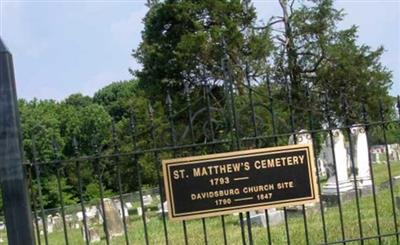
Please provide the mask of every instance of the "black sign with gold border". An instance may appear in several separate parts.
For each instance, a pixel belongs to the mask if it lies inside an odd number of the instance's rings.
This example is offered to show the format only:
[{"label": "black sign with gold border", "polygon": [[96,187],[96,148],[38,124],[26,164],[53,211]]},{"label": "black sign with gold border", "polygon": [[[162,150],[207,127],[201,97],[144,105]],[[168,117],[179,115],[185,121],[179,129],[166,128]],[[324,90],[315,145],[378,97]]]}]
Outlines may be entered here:
[{"label": "black sign with gold border", "polygon": [[293,205],[299,205],[318,201],[319,197],[317,184],[313,149],[311,144],[294,145],[232,152],[166,160],[162,161],[163,168],[164,182],[168,204],[169,216],[172,220],[183,220],[206,217],[245,211],[265,209]]}]

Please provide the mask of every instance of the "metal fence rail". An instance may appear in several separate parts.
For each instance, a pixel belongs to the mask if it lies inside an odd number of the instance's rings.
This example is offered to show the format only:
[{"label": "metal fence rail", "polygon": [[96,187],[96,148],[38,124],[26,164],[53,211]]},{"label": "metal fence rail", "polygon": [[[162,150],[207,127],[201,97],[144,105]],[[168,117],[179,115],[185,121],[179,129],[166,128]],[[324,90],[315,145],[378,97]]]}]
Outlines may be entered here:
[{"label": "metal fence rail", "polygon": [[[118,148],[119,140],[115,132],[115,127],[112,127],[113,151],[108,153],[102,154],[95,149],[99,148],[94,144],[94,155],[79,156],[79,142],[74,141],[76,155],[73,159],[57,159],[57,142],[54,143],[55,160],[47,162],[34,161],[27,165],[27,170],[32,178],[31,183],[36,183],[38,190],[30,193],[40,196],[31,198],[38,201],[34,209],[39,211],[44,235],[38,235],[38,243],[51,244],[50,237],[46,230],[46,220],[40,191],[41,187],[41,172],[48,172],[50,168],[54,170],[59,184],[62,170],[68,166],[72,166],[78,179],[79,201],[83,215],[83,227],[84,235],[88,236],[87,232],[88,228],[85,209],[86,204],[83,195],[81,169],[85,166],[92,168],[93,176],[98,179],[100,193],[99,200],[104,210],[102,176],[101,162],[109,161],[113,163],[114,169],[110,170],[115,175],[121,207],[123,208],[124,202],[122,195],[121,183],[128,180],[121,178],[120,162],[130,162],[132,168],[136,169],[137,175],[128,181],[137,181],[140,200],[139,204],[144,213],[141,217],[143,239],[136,241],[132,238],[133,229],[123,216],[124,238],[119,242],[127,244],[142,243],[146,244],[159,243],[171,244],[182,243],[187,244],[192,243],[190,236],[193,236],[190,227],[191,222],[182,222],[181,241],[176,241],[176,236],[171,236],[171,228],[175,233],[177,224],[168,222],[163,205],[160,206],[162,212],[157,232],[162,234],[163,240],[153,240],[154,233],[149,231],[152,221],[146,219],[153,211],[146,209],[143,199],[143,187],[140,160],[149,155],[154,159],[154,167],[159,190],[158,196],[162,204],[165,200],[160,173],[160,155],[171,157],[219,152],[226,149],[233,150],[285,144],[289,136],[298,133],[293,124],[289,132],[277,132],[276,125],[276,113],[272,110],[272,135],[267,135],[260,131],[255,120],[255,109],[252,113],[253,134],[244,136],[239,129],[238,122],[230,124],[227,131],[234,132],[230,139],[217,139],[212,132],[208,142],[196,142],[193,130],[195,128],[190,97],[187,92],[186,97],[187,128],[189,140],[182,139],[183,144],[179,144],[174,118],[178,116],[172,113],[172,98],[167,99],[166,109],[169,113],[168,118],[169,126],[164,130],[169,133],[170,143],[161,146],[156,139],[161,133],[156,131],[158,126],[154,121],[154,111],[150,106],[148,115],[150,123],[150,128],[145,134],[136,131],[134,119],[132,115],[130,132],[134,148],[128,152],[120,152]],[[210,230],[220,226],[222,239],[224,244],[238,243],[238,240],[229,240],[230,232],[240,232],[241,244],[258,244],[260,240],[259,236],[260,232],[265,232],[264,241],[270,244],[283,242],[289,244],[330,244],[358,242],[363,243],[369,242],[382,244],[388,241],[398,243],[399,236],[398,211],[396,210],[395,197],[399,193],[398,184],[394,183],[392,167],[399,163],[391,163],[387,148],[385,168],[387,172],[388,190],[389,195],[385,197],[390,205],[386,211],[391,213],[392,220],[380,217],[382,209],[377,185],[374,181],[374,165],[369,154],[369,162],[373,184],[370,200],[356,192],[353,201],[342,200],[341,196],[337,194],[337,205],[333,207],[329,206],[321,199],[317,213],[309,211],[303,204],[300,211],[300,216],[294,216],[284,207],[284,223],[279,228],[285,232],[275,239],[276,231],[272,232],[275,226],[270,225],[268,221],[265,230],[252,227],[249,213],[239,214],[237,223],[232,223],[232,217],[220,216],[220,225],[215,225],[215,219],[201,219],[202,240],[198,236],[195,243],[202,243],[206,244],[213,241],[214,237],[210,237]],[[325,128],[315,129],[313,125],[313,111],[308,111],[308,131],[312,136],[314,147],[317,148],[317,139],[323,135],[330,135],[333,147],[333,130],[340,129],[348,136],[350,149],[352,148],[351,131],[352,125],[343,124],[339,126],[333,125],[329,115],[325,114],[329,125]],[[396,119],[387,120],[384,116],[384,109],[381,105],[381,117],[379,121],[370,122],[365,107],[359,109],[364,121],[357,125],[365,128],[369,140],[371,131],[382,133],[384,145],[387,145],[387,126],[398,126],[400,121]],[[364,220],[366,209],[361,206],[372,201],[373,222]],[[137,138],[150,138],[150,147],[146,149],[137,149]],[[357,177],[355,173],[354,152],[350,151],[351,166],[354,185],[357,186]],[[346,212],[350,207],[356,212],[355,221],[349,222]],[[107,231],[107,220],[103,221],[105,241],[108,245],[111,239]],[[69,236],[65,219],[63,219],[64,240],[67,245]],[[230,104],[234,104],[235,92],[231,89]],[[333,215],[336,220],[332,226],[332,210],[337,210],[337,215]],[[319,228],[315,226],[315,216],[319,216]],[[210,113],[205,120],[209,122],[213,120]],[[40,234],[38,222],[36,217],[36,224],[37,234]],[[61,201],[62,216],[65,217],[64,207]],[[321,233],[321,237],[316,238],[312,233]],[[319,189],[322,190],[323,181],[319,180]],[[349,232],[349,223],[356,230]],[[58,184],[59,194],[62,195],[62,187]],[[210,133],[214,130],[210,122]],[[373,226],[373,230],[364,227]],[[266,214],[268,218],[268,210],[264,210]],[[270,109],[273,102],[269,101]],[[334,148],[331,155],[335,156]],[[231,113],[236,109],[231,107]],[[295,116],[290,113],[290,119]],[[226,223],[229,217],[230,223]]]}]

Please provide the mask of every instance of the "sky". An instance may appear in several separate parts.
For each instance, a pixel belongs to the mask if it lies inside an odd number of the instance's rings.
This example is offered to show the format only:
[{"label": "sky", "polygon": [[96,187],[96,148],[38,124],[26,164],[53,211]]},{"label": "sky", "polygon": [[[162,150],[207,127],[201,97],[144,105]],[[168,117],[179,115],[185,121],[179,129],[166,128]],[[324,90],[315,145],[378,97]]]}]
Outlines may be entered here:
[{"label": "sky", "polygon": [[[34,98],[62,100],[72,93],[80,93],[91,96],[99,89],[115,81],[127,80],[133,78],[128,69],[140,69],[140,66],[131,55],[140,42],[143,26],[142,19],[148,11],[144,0],[88,0],[84,1],[74,0],[0,0],[0,35],[13,55],[17,83],[18,97],[30,100]],[[344,20],[340,23],[339,28],[347,28],[354,24],[359,27],[359,43],[368,45],[374,48],[384,45],[385,51],[381,61],[389,70],[393,71],[393,86],[390,94],[395,95],[400,94],[400,0],[339,0],[335,2],[335,7],[344,9],[347,14]],[[252,0],[260,18],[266,20],[273,15],[281,15],[277,0]]]}]

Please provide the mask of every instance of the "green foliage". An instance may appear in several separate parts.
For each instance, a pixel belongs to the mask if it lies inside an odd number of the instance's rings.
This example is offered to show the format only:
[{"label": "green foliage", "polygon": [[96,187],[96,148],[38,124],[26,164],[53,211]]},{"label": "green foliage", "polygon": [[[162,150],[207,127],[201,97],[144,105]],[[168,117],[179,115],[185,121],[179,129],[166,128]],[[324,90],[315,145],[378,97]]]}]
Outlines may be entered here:
[{"label": "green foliage", "polygon": [[94,94],[93,99],[94,102],[104,107],[112,117],[119,120],[123,117],[129,117],[129,112],[131,112],[131,100],[134,98],[138,91],[137,86],[137,81],[133,80],[131,81],[124,81],[113,83],[101,89]]},{"label": "green foliage", "polygon": [[[320,100],[312,104],[312,110],[317,111],[322,108],[329,110],[329,115],[337,122],[342,124],[349,123],[361,123],[361,106],[364,102],[370,111],[370,119],[375,120],[379,118],[380,111],[378,105],[380,99],[386,109],[384,114],[389,115],[391,111],[392,100],[388,93],[392,84],[392,77],[391,72],[381,64],[380,59],[384,51],[383,46],[374,50],[366,44],[358,45],[357,40],[357,27],[353,26],[348,29],[338,30],[337,26],[344,16],[343,12],[334,8],[332,0],[323,0],[300,3],[294,8],[289,8],[287,1],[280,1],[284,14],[282,19],[285,32],[277,32],[276,48],[273,66],[279,67],[279,72],[274,74],[276,83],[281,81],[290,83],[292,100],[295,106],[294,111],[298,117],[297,124],[304,120],[305,115],[302,109],[308,102],[303,98],[307,87],[316,98],[328,97],[330,108],[324,108],[324,102]],[[353,108],[346,111],[345,102]]]},{"label": "green foliage", "polygon": [[235,82],[238,87],[242,87],[244,76],[243,67],[246,62],[254,71],[262,74],[265,70],[265,58],[269,53],[272,47],[269,37],[268,30],[252,31],[247,32],[243,31],[256,21],[256,15],[253,7],[245,8],[241,1],[211,0],[201,1],[182,0],[178,1],[167,1],[152,5],[144,20],[145,28],[142,35],[143,41],[133,55],[143,65],[143,69],[134,73],[139,77],[141,86],[150,94],[156,96],[167,87],[172,90],[181,88],[185,83],[191,86],[202,84],[206,81],[215,82],[223,79],[223,69],[221,61],[227,54],[236,68],[232,70],[235,72]]},{"label": "green foliage", "polygon": [[[56,207],[60,205],[60,194],[57,179],[55,175],[49,175],[41,179],[41,185],[42,198],[40,198],[38,190],[39,186],[38,183],[34,183],[33,188],[30,192],[34,192],[34,196],[36,197],[36,203],[40,203],[41,200],[44,208],[52,208]],[[64,205],[69,205],[76,204],[78,198],[74,196],[72,186],[68,184],[66,178],[60,178],[60,182],[62,194]]]}]

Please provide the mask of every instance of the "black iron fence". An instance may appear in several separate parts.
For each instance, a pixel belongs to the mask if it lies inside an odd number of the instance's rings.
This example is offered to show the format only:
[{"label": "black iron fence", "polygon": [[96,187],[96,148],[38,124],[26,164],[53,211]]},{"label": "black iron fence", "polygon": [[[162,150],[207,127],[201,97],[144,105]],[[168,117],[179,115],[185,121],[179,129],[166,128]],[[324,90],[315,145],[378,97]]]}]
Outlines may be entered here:
[{"label": "black iron fence", "polygon": [[[172,98],[168,94],[165,106],[168,118],[155,122],[155,110],[149,105],[147,124],[149,128],[139,132],[135,126],[139,124],[132,114],[129,132],[132,150],[124,152],[120,151],[120,140],[115,130],[115,124],[111,127],[112,151],[107,153],[98,152],[99,146],[93,143],[93,155],[79,155],[79,142],[73,141],[75,157],[62,160],[55,141],[53,145],[55,160],[44,162],[40,161],[33,142],[33,160],[26,165],[30,187],[37,244],[54,244],[63,241],[67,244],[89,243],[94,228],[103,242],[110,244],[113,240],[117,243],[136,244],[200,244],[258,244],[262,243],[279,244],[334,244],[338,243],[397,244],[399,237],[398,209],[396,211],[396,198],[399,194],[400,162],[389,154],[390,145],[387,141],[388,127],[399,127],[399,118],[385,118],[385,107],[380,106],[380,118],[376,121],[369,121],[367,107],[359,108],[361,122],[357,122],[357,127],[362,127],[366,132],[369,147],[372,133],[380,139],[385,149],[381,154],[384,163],[374,165],[371,151],[367,151],[372,185],[369,193],[357,191],[350,198],[341,194],[339,179],[336,176],[337,189],[332,201],[323,197],[323,187],[326,183],[326,178],[321,172],[321,165],[317,166],[321,200],[317,206],[286,207],[282,209],[283,219],[276,221],[265,209],[266,227],[252,225],[252,214],[248,212],[237,216],[231,215],[179,223],[168,220],[160,166],[161,159],[175,157],[288,144],[290,136],[298,134],[300,128],[294,126],[294,113],[286,113],[287,118],[278,119],[280,115],[274,109],[274,96],[265,91],[268,103],[255,105],[253,86],[246,86],[249,106],[237,103],[235,99],[241,97],[232,87],[222,100],[228,99],[225,108],[213,107],[209,101],[213,95],[209,86],[203,86],[203,96],[196,98],[204,103],[195,110],[193,101],[187,88],[184,94],[186,105],[174,107]],[[310,135],[317,153],[321,152],[321,141],[329,139],[334,171],[337,164],[334,149],[335,130],[339,129],[347,139],[350,175],[349,182],[357,189],[358,178],[351,134],[352,125],[335,122],[327,113],[309,110],[306,106],[302,111],[309,121],[307,127],[300,127]],[[107,216],[103,215],[103,222],[93,223],[89,207],[96,206],[97,210],[105,210],[105,189],[103,177],[112,175],[118,196],[111,198],[119,210],[129,209],[120,213],[123,224],[123,236],[114,237],[109,226],[115,226],[107,220]],[[51,221],[44,207],[42,188],[42,175],[56,175],[59,205],[60,229],[56,232],[53,227],[50,233],[48,228]],[[77,176],[73,186],[78,194],[79,210],[69,211],[63,202],[63,190],[62,177],[68,174]],[[157,193],[152,193],[150,203],[143,187],[143,164],[153,164]],[[89,201],[85,193],[82,169],[89,171],[97,184],[98,197]],[[126,191],[122,186],[124,182],[136,182],[137,192],[137,199],[129,201],[123,198]],[[314,113],[326,116],[325,128],[314,128]],[[263,120],[271,123],[269,128],[256,113],[262,110],[270,117]],[[65,217],[76,216],[81,212],[81,217],[75,226]],[[122,174],[132,168],[131,175]],[[179,126],[175,119],[183,120]],[[281,125],[285,120],[289,121],[288,125]],[[323,109],[328,112],[328,102]],[[142,147],[137,145],[138,140],[142,142]],[[289,127],[288,131],[284,133],[285,127]],[[264,128],[272,132],[263,132]],[[150,161],[140,161],[145,158]]]},{"label": "black iron fence", "polygon": [[[399,244],[400,160],[390,153],[394,142],[388,142],[388,134],[399,129],[400,99],[392,103],[393,108],[382,102],[372,106],[363,99],[353,104],[344,97],[340,106],[331,102],[333,93],[306,87],[299,100],[294,100],[289,83],[268,79],[250,79],[236,84],[228,74],[223,81],[210,82],[167,91],[161,96],[166,98],[164,103],[149,99],[147,111],[136,111],[135,107],[123,117],[113,119],[106,141],[103,137],[105,133],[94,129],[90,142],[79,142],[79,135],[71,136],[71,141],[64,144],[73,155],[65,154],[55,136],[51,143],[51,159],[45,159],[37,144],[38,137],[48,134],[47,127],[39,125],[32,136],[28,156],[24,163],[31,202],[20,199],[32,208],[32,223],[36,244],[88,244],[95,241],[107,244],[321,244]],[[169,222],[160,164],[162,159],[282,145],[287,145],[291,136],[294,144],[299,134],[308,134],[315,150],[315,163],[321,162],[323,150],[331,155],[331,161],[326,164],[317,164],[318,187],[321,197],[318,204],[259,211],[265,218],[265,223],[255,222],[254,213],[249,212],[191,221]],[[368,190],[358,188],[359,183],[352,130],[356,126],[366,131],[368,163],[371,184]],[[348,195],[342,194],[337,172],[338,161],[334,146],[337,129],[343,134],[347,151],[348,182],[355,191]],[[5,172],[2,168],[4,210],[10,244],[27,244],[22,242],[13,242],[12,237],[21,235],[17,230],[10,231],[12,225],[9,221],[9,213],[18,210],[8,204],[14,195],[7,192]],[[324,196],[324,185],[333,180],[336,186],[328,198]],[[370,151],[377,142],[384,148],[381,152]],[[30,223],[29,213],[21,213],[11,217],[24,217]],[[114,216],[105,214],[110,208],[117,211]],[[83,144],[92,150],[82,153]],[[331,168],[326,175],[323,170],[327,166]],[[52,197],[53,208],[48,209]],[[375,164],[377,156],[382,160]],[[64,202],[74,200],[75,204]]]}]

